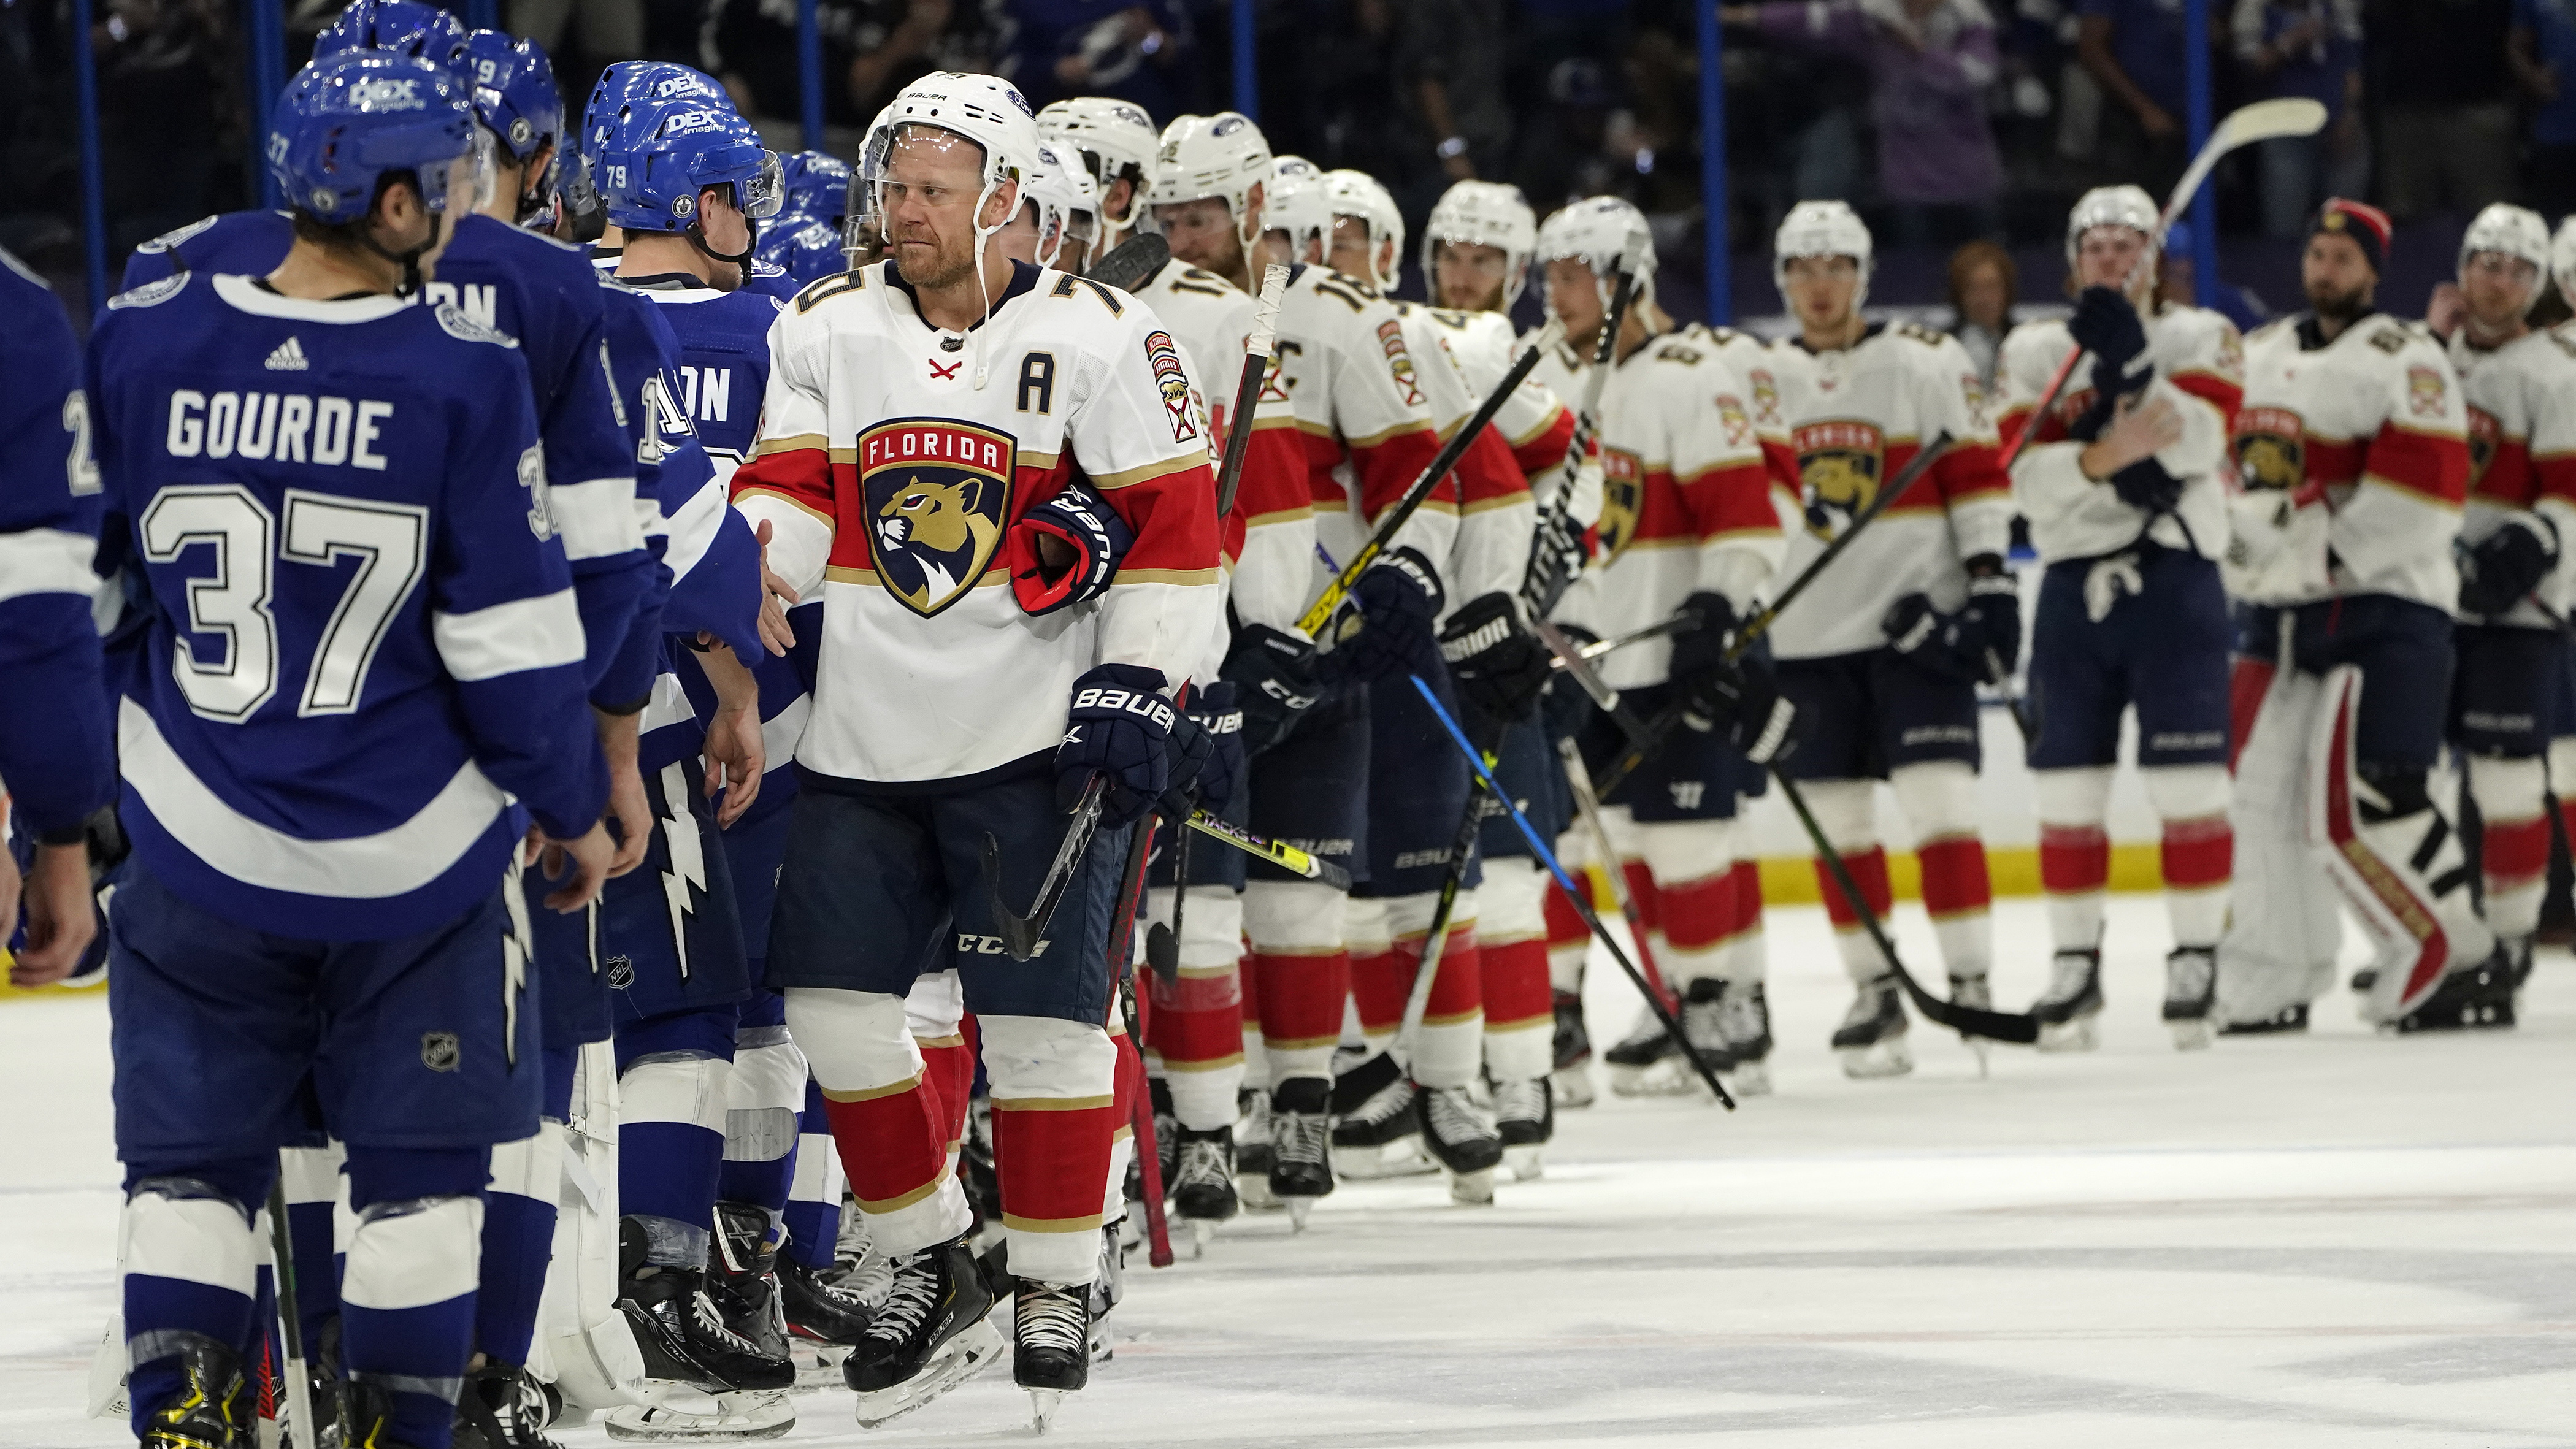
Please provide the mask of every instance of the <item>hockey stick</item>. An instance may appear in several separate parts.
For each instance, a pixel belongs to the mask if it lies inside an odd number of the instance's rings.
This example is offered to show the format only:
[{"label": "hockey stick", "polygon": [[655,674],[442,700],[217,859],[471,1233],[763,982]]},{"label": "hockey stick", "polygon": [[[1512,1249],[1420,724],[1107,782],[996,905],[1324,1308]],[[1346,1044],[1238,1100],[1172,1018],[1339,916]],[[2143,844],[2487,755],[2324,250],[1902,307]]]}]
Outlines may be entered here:
[{"label": "hockey stick", "polygon": [[1550,871],[1590,930],[1647,999],[1648,1004],[1721,1105],[1732,1111],[1736,1105],[1707,1061],[1690,1046],[1681,1024],[1612,936],[1575,881],[1522,812],[1499,787],[1484,760],[1428,686],[1417,677],[1412,681],[1456,746],[1464,753],[1495,798],[1500,801],[1538,860]]},{"label": "hockey stick", "polygon": [[1278,317],[1288,275],[1287,267],[1274,264],[1267,268],[1228,420],[1227,442],[1218,477],[1217,516],[1221,521],[1234,506],[1253,428],[1252,421],[1274,352]]},{"label": "hockey stick", "polygon": [[1524,608],[1531,619],[1544,618],[1556,605],[1581,569],[1581,562],[1562,572],[1553,565],[1557,555],[1548,541],[1564,537],[1571,522],[1571,503],[1582,464],[1597,438],[1600,407],[1620,333],[1636,293],[1634,267],[1625,256],[1615,276],[1612,300],[1597,340],[1574,433],[1565,457],[1560,482],[1537,526],[1521,592]]},{"label": "hockey stick", "polygon": [[1166,985],[1177,983],[1179,942],[1188,888],[1192,831],[1176,828],[1174,844],[1174,907],[1172,921],[1167,925],[1157,921],[1147,931],[1146,953],[1148,964]]},{"label": "hockey stick", "polygon": [[1000,845],[991,832],[984,833],[981,850],[981,865],[995,927],[1012,959],[1026,961],[1036,955],[1043,933],[1069,885],[1074,866],[1082,858],[1098,825],[1108,781],[1107,774],[1094,773],[1088,782],[1037,897],[1026,917],[1011,911],[1002,897]]},{"label": "hockey stick", "polygon": [[[1800,596],[1894,499],[1907,491],[1955,441],[1945,430],[1925,445],[1888,486],[1878,491],[1850,522],[1782,592],[1737,630],[1724,655],[1729,662],[1739,659],[1754,642],[1767,633],[1788,605]],[[1606,799],[1682,725],[1688,701],[1675,699],[1649,725],[1651,740],[1631,746],[1599,783],[1600,797]]]},{"label": "hockey stick", "polygon": [[1139,985],[1134,969],[1132,936],[1139,901],[1143,893],[1146,859],[1157,818],[1150,813],[1136,822],[1121,880],[1108,945],[1122,988],[1119,993],[1124,1025],[1137,1065],[1137,1080],[1131,1106],[1132,1145],[1139,1168],[1151,1267],[1170,1267],[1175,1260],[1170,1241],[1150,1090],[1143,1069],[1144,1044],[1136,995]]},{"label": "hockey stick", "polygon": [[1650,947],[1651,932],[1629,886],[1590,780],[1588,769],[1574,740],[1559,740],[1558,751],[1563,764],[1570,793],[1604,868],[1604,872],[1639,954],[1641,966],[1659,1000],[1668,988]]},{"label": "hockey stick", "polygon": [[1997,690],[2024,743],[2026,750],[2037,743],[2033,725],[2027,714],[2023,699],[2012,690],[2010,672],[1994,650],[1988,649],[1985,656],[1990,673],[1989,684]]},{"label": "hockey stick", "polygon": [[284,1182],[284,1166],[282,1158],[268,1196],[273,1277],[288,1410],[292,1420],[289,1433],[282,1436],[286,1449],[310,1449],[322,1449],[312,1403],[312,1384],[303,1341],[298,1290]]},{"label": "hockey stick", "polygon": [[[1449,861],[1400,1022],[1396,1050],[1409,1073],[1412,1050],[1426,1013],[1458,897],[1464,889],[1463,878],[1473,858],[1485,818],[1489,776],[1480,770],[1472,780],[1459,828],[1451,844]],[[1493,762],[1492,752],[1479,750],[1487,765]],[[1416,688],[1429,692],[1418,676],[1413,676]]]},{"label": "hockey stick", "polygon": [[[1700,625],[1697,616],[1689,613],[1678,613],[1673,616],[1609,638],[1581,646],[1574,652],[1587,663],[1634,645],[1670,635],[1694,630]],[[1572,667],[1561,657],[1551,663],[1553,669],[1564,670]]]},{"label": "hockey stick", "polygon": [[1352,883],[1348,869],[1292,845],[1262,837],[1201,809],[1193,812],[1186,822],[1191,829],[1309,880],[1317,880],[1347,893]]},{"label": "hockey stick", "polygon": [[1086,274],[1087,279],[1131,293],[1151,280],[1172,259],[1169,243],[1160,233],[1138,232],[1096,262]]},{"label": "hockey stick", "polygon": [[1431,463],[1395,504],[1382,515],[1364,544],[1310,604],[1298,621],[1298,629],[1310,638],[1321,640],[1323,630],[1360,576],[1386,550],[1394,536],[1429,497],[1542,358],[1562,329],[1552,321],[1512,365],[1495,389],[1442,446]]},{"label": "hockey stick", "polygon": [[[2150,246],[2142,251],[2122,289],[2124,294],[2137,283],[2137,270],[2161,250],[2171,226],[2189,204],[2220,159],[2233,150],[2259,141],[2314,135],[2325,127],[2327,112],[2321,103],[2305,97],[2287,97],[2253,103],[2231,112],[2213,130],[2169,196],[2157,222]],[[2002,455],[2001,466],[2008,471],[2037,430],[2086,351],[2078,346],[2070,348],[2053,374],[2020,433]]]},{"label": "hockey stick", "polygon": [[2038,1023],[2034,1017],[1961,1005],[1931,995],[1906,968],[1877,913],[1871,908],[1841,856],[1823,832],[1797,786],[1775,760],[1770,771],[1840,891],[1911,999],[1925,1018],[1967,1036],[1981,1036],[2012,1044],[2034,1044],[2038,1038]]},{"label": "hockey stick", "polygon": [[1619,692],[1605,682],[1567,635],[1550,622],[1541,619],[1533,621],[1533,632],[1553,655],[1552,666],[1570,675],[1599,708],[1610,716],[1632,743],[1644,744],[1650,737],[1650,727],[1623,704]]}]

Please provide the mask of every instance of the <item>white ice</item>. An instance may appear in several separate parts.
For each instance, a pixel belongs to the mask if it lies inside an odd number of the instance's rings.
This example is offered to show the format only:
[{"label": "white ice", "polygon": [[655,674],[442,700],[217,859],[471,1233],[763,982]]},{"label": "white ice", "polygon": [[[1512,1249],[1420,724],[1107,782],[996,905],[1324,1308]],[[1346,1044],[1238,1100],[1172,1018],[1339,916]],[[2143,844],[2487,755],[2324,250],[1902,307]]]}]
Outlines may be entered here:
[{"label": "white ice", "polygon": [[[1849,993],[1817,909],[1772,913],[1776,1093],[1731,1114],[1688,1101],[1618,1102],[1564,1115],[1543,1181],[1502,1184],[1494,1208],[1454,1208],[1435,1179],[1343,1186],[1295,1239],[1282,1216],[1229,1224],[1203,1262],[1131,1270],[1117,1353],[1058,1414],[1049,1442],[1157,1449],[1745,1445],[1846,1449],[2401,1446],[2525,1449],[2576,1444],[2576,975],[2566,952],[2545,952],[2516,1032],[2392,1039],[2372,1036],[2339,989],[2307,1037],[2222,1040],[2208,1053],[2176,1054],[2156,1017],[2167,928],[2151,897],[2112,902],[2103,1047],[2084,1057],[1995,1048],[1989,1076],[1956,1039],[1917,1024],[1914,1076],[1869,1084],[1843,1080],[1824,1042]],[[0,1006],[0,1244],[0,1445],[128,1443],[122,1425],[82,1418],[86,1360],[112,1301],[117,1168],[109,1145],[105,1005],[94,997]],[[1000,1368],[887,1430],[859,1431],[839,1390],[802,1395],[793,1443],[975,1446],[1028,1441],[1027,1401]],[[2047,948],[2036,901],[1999,905],[1998,997],[2018,1007],[2042,986]],[[1615,1039],[1636,1011],[1631,989],[1597,956],[1588,992],[1595,1035]],[[1918,974],[1940,976],[1928,925],[1908,906],[1900,939]],[[588,1427],[560,1435],[570,1449],[609,1442]]]}]

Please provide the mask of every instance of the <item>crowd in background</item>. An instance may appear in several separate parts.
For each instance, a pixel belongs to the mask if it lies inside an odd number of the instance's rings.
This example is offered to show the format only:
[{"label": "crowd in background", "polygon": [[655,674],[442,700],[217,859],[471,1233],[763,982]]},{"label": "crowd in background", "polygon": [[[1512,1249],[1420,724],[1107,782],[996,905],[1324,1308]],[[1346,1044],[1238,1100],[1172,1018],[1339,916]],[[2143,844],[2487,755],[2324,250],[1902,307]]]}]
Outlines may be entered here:
[{"label": "crowd in background", "polygon": [[[2187,162],[2184,0],[1770,0],[1723,4],[1729,235],[1737,254],[1757,253],[1798,198],[1844,198],[1860,209],[1885,247],[1941,256],[1978,239],[2020,246],[2051,242],[2073,196],[2102,181],[2139,181],[2160,194]],[[1695,7],[1684,0],[1258,0],[1259,120],[1278,148],[1380,176],[1417,222],[1450,181],[1472,176],[1516,182],[1543,213],[1581,194],[1621,194],[1647,210],[1678,273],[1704,246]],[[2211,0],[2209,36],[2216,110],[2269,96],[2312,96],[2333,114],[2320,136],[2268,143],[2217,179],[2222,233],[2294,239],[2325,194],[2369,197],[2405,224],[2519,199],[2554,219],[2576,208],[2576,0]],[[828,142],[847,141],[901,84],[928,69],[991,70],[1012,78],[1036,105],[1076,93],[1128,97],[1161,119],[1233,104],[1232,0],[820,0]],[[249,148],[237,0],[95,0],[112,271],[132,244],[211,211],[245,204]],[[503,24],[546,45],[571,96],[609,62],[639,56],[687,61],[721,77],[780,149],[802,146],[794,0],[503,0]],[[0,8],[0,149],[14,184],[0,200],[0,243],[58,273],[76,271],[79,173],[65,0],[11,0]],[[290,69],[339,0],[287,0]],[[1924,296],[1882,300],[1939,301],[1938,266],[1921,273]]]}]

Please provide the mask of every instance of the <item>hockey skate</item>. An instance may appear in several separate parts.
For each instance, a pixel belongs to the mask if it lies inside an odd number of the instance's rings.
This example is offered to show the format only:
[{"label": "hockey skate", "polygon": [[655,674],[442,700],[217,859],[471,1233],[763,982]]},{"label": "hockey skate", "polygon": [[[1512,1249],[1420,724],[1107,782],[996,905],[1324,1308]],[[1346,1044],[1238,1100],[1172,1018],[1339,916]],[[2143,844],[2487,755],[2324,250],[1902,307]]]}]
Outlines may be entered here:
[{"label": "hockey skate", "polygon": [[838,1366],[863,1334],[872,1314],[869,1306],[856,1290],[824,1281],[818,1273],[788,1258],[780,1259],[775,1276],[792,1358],[799,1369],[798,1388],[820,1387],[839,1382]]},{"label": "hockey skate", "polygon": [[1089,1327],[1087,1345],[1089,1360],[1095,1363],[1110,1362],[1114,1356],[1114,1344],[1107,1322],[1108,1315],[1123,1298],[1126,1249],[1119,1224],[1106,1224],[1102,1231],[1102,1247],[1093,1281],[1085,1291],[1088,1297]]},{"label": "hockey skate", "polygon": [[1222,1127],[1205,1132],[1179,1128],[1177,1166],[1172,1189],[1175,1210],[1191,1231],[1194,1258],[1202,1257],[1217,1224],[1232,1218],[1238,1211],[1235,1158],[1232,1129]]},{"label": "hockey skate", "polygon": [[1090,1289],[1083,1285],[1060,1285],[1021,1280],[1016,1289],[1012,1340],[1014,1381],[1031,1395],[1035,1431],[1044,1434],[1064,1395],[1085,1388],[1090,1360],[1087,1351]]},{"label": "hockey skate", "polygon": [[519,1367],[503,1364],[488,1364],[468,1371],[458,1396],[451,1449],[559,1449],[541,1432],[555,1410],[545,1391]]},{"label": "hockey skate", "polygon": [[1901,1076],[1914,1068],[1907,1036],[1910,1025],[1895,977],[1891,972],[1859,985],[1855,1001],[1830,1039],[1847,1077],[1862,1080]]},{"label": "hockey skate", "polygon": [[1493,1083],[1492,1089],[1496,1134],[1502,1146],[1504,1163],[1516,1181],[1531,1181],[1544,1175],[1543,1150],[1553,1134],[1554,1115],[1550,1077]]},{"label": "hockey skate", "polygon": [[2046,1053],[2092,1051],[2098,1047],[2097,1019],[2103,1005],[2099,949],[2060,949],[2053,958],[2051,983],[2029,1011],[2039,1024],[2038,1049]]},{"label": "hockey skate", "polygon": [[[1726,1004],[1734,989],[1727,981],[1706,978],[1693,981],[1684,993],[1680,1011],[1683,1039],[1716,1070],[1733,1076],[1740,1068],[1725,1026]],[[1672,1053],[1668,1066],[1678,1079],[1677,1091],[1705,1095],[1705,1084],[1679,1051]]]},{"label": "hockey skate", "polygon": [[1313,1201],[1332,1192],[1335,1180],[1329,1152],[1329,1106],[1332,1084],[1320,1078],[1295,1077],[1281,1084],[1272,1095],[1270,1119],[1273,1155],[1268,1181],[1269,1192],[1288,1207],[1294,1231],[1303,1231]]},{"label": "hockey skate", "polygon": [[1589,1071],[1592,1051],[1579,994],[1557,990],[1552,996],[1554,1015],[1551,1100],[1554,1106],[1569,1108],[1588,1108],[1595,1099]]},{"label": "hockey skate", "polygon": [[2488,958],[2477,965],[2450,972],[2418,1007],[2392,1024],[2401,1036],[2425,1031],[2512,1027],[2516,1024],[2512,949],[2501,942]]},{"label": "hockey skate", "polygon": [[1271,1137],[1269,1094],[1254,1088],[1244,1088],[1238,1095],[1239,1116],[1235,1136],[1234,1168],[1240,1204],[1255,1212],[1281,1211],[1285,1205],[1270,1191],[1269,1178],[1275,1158]]},{"label": "hockey skate", "polygon": [[2357,995],[2367,997],[2374,991],[2380,972],[2375,965],[2358,968],[2348,980],[2349,989]]},{"label": "hockey skate", "polygon": [[[861,1427],[875,1428],[930,1402],[991,1364],[1004,1350],[1002,1334],[988,1321],[994,1298],[965,1236],[896,1259],[890,1292],[856,1348],[842,1365],[844,1381],[857,1395],[856,1416]],[[1078,1358],[1084,1347],[1077,1337],[1073,1350]]]},{"label": "hockey skate", "polygon": [[[1629,1035],[1608,1049],[1604,1057],[1611,1070],[1611,1091],[1616,1095],[1629,1098],[1680,1095],[1703,1089],[1695,1072],[1681,1056],[1677,1044],[1652,1008],[1641,1008],[1641,1015]],[[1731,1071],[1732,1061],[1721,1054],[1707,1060],[1713,1071]]]},{"label": "hockey skate", "polygon": [[867,1233],[863,1214],[854,1197],[845,1196],[842,1211],[842,1222],[832,1267],[817,1275],[819,1281],[850,1294],[872,1314],[883,1303],[892,1283],[893,1270],[890,1260],[874,1246]]},{"label": "hockey skate", "polygon": [[1493,1125],[1473,1103],[1466,1088],[1417,1088],[1424,1124],[1420,1140],[1447,1176],[1451,1199],[1462,1205],[1489,1205],[1494,1201],[1493,1178],[1503,1158],[1503,1147]]},{"label": "hockey skate", "polygon": [[248,1445],[256,1433],[254,1397],[237,1355],[230,1348],[198,1335],[187,1335],[178,1352],[184,1389],[172,1402],[154,1413],[140,1428],[140,1449],[227,1449],[236,1444]]},{"label": "hockey skate", "polygon": [[2216,959],[2212,948],[2178,948],[2167,956],[2166,989],[2161,1013],[2179,1051],[2206,1050],[2214,1038],[2209,1018],[2214,1003],[2216,983]]},{"label": "hockey skate", "polygon": [[1333,1088],[1336,1111],[1331,1137],[1332,1165],[1337,1176],[1364,1180],[1426,1173],[1438,1169],[1422,1146],[1420,1109],[1416,1089],[1390,1054],[1378,1053],[1336,1079]]},{"label": "hockey skate", "polygon": [[773,1438],[787,1433],[796,1420],[785,1393],[795,1382],[795,1368],[782,1357],[773,1357],[729,1328],[706,1289],[703,1270],[641,1264],[642,1237],[630,1224],[623,1245],[630,1257],[622,1308],[644,1363],[643,1402],[619,1407],[609,1414],[604,1424],[611,1438],[637,1442]]},{"label": "hockey skate", "polygon": [[1720,1022],[1728,1055],[1734,1062],[1732,1089],[1739,1097],[1766,1095],[1772,1090],[1766,1061],[1773,1044],[1764,984],[1760,982],[1731,982],[1720,1003]]}]

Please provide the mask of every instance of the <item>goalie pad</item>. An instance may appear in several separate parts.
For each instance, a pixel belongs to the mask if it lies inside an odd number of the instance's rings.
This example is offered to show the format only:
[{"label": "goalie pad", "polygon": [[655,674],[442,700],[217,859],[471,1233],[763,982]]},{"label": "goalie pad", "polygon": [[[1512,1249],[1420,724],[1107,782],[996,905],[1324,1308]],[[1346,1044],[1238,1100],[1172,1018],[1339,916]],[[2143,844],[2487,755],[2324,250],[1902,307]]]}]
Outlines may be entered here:
[{"label": "goalie pad", "polygon": [[2331,988],[2341,941],[2341,925],[2335,889],[2309,842],[2307,827],[2307,756],[2324,689],[2319,677],[2240,659],[2236,673],[2235,787],[2229,813],[2234,839],[2234,886],[2230,919],[2218,947],[2217,1005],[2222,1021],[2244,1023],[2268,1022],[2292,1006],[2309,1004]]},{"label": "goalie pad", "polygon": [[2231,596],[2259,603],[2301,602],[2322,597],[2330,592],[2329,536],[2331,511],[2320,502],[2301,507],[2298,496],[2280,489],[2254,489],[2228,499],[2230,536],[2221,561],[2223,582]]},{"label": "goalie pad", "polygon": [[596,1410],[640,1403],[644,1364],[625,1317],[616,1306],[620,1289],[618,1175],[618,1075],[613,1042],[603,1041],[581,1046],[562,1158],[562,1179],[553,1251],[542,1294],[529,1368],[537,1379],[555,1384],[569,1409]]},{"label": "goalie pad", "polygon": [[2361,777],[2355,744],[2363,678],[2359,669],[2347,664],[2325,674],[2309,752],[2308,827],[2310,844],[2322,852],[2331,878],[2379,948],[2378,971],[2368,1007],[2375,1022],[2394,1022],[2422,1004],[2449,972],[2483,963],[2494,951],[2495,938],[2475,907],[2472,871],[2457,833],[2418,783],[2411,782],[2402,797]]}]

